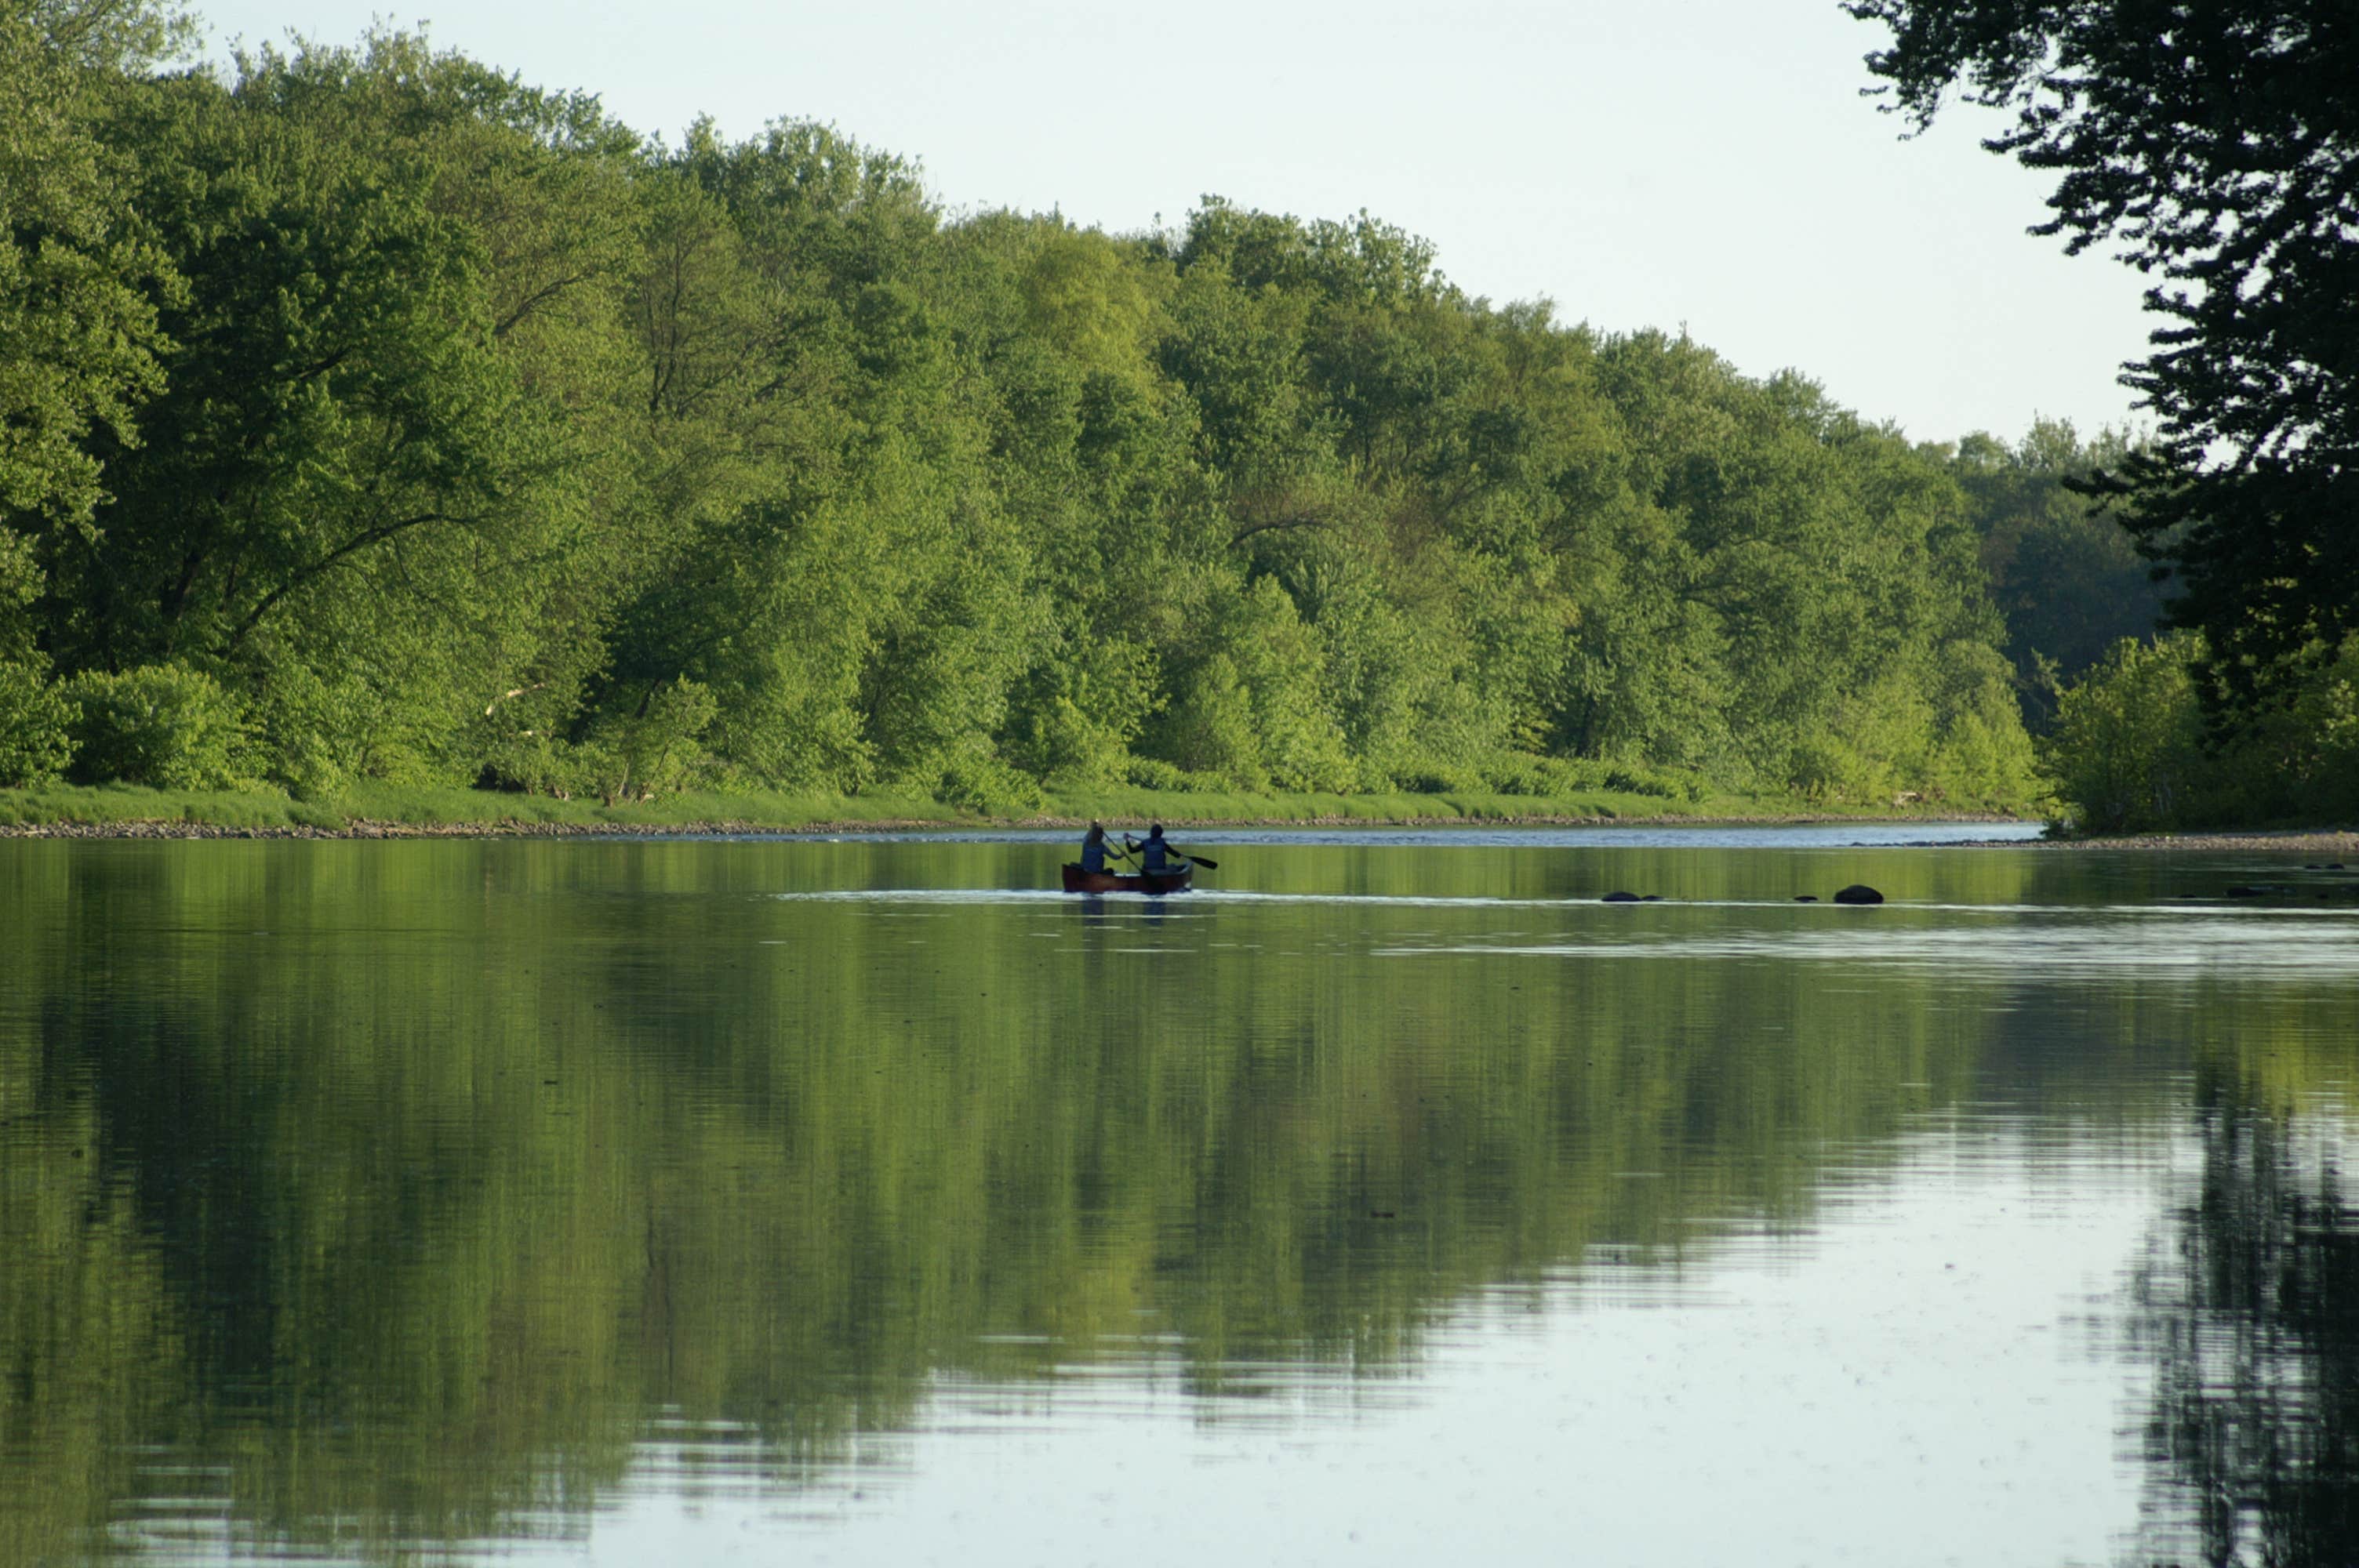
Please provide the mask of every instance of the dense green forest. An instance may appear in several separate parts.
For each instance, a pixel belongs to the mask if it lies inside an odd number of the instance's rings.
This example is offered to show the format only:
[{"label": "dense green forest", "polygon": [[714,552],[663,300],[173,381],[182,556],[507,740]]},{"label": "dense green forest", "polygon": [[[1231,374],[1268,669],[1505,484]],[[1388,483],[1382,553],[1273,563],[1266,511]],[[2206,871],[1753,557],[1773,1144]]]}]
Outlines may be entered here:
[{"label": "dense green forest", "polygon": [[2040,420],[2013,447],[1982,432],[1959,441],[1951,467],[1967,497],[1990,593],[2006,625],[2003,649],[2015,671],[2027,722],[2037,736],[2052,729],[2059,693],[2101,663],[2121,638],[2150,636],[2165,607],[2165,589],[2120,523],[2070,487],[2121,462],[2136,447],[2127,435],[2110,429],[2084,441],[2067,421]]},{"label": "dense green forest", "polygon": [[[359,787],[467,786],[628,801],[694,792],[935,799],[1004,811],[1093,790],[1801,797],[1831,803],[2032,804],[2101,827],[2359,810],[2359,707],[2338,622],[2266,637],[2220,611],[2216,527],[2125,480],[2186,454],[2058,423],[1928,444],[1838,406],[1800,373],[1749,378],[1685,335],[1603,332],[1456,287],[1427,243],[1371,216],[1308,222],[1208,199],[1178,227],[1114,236],[1046,214],[948,211],[906,159],[793,119],[737,143],[701,123],[673,144],[403,33],[186,68],[188,26],[139,0],[9,0],[0,27],[0,787],[69,779],[336,799]],[[2165,612],[2193,629],[2154,643]]]},{"label": "dense green forest", "polygon": [[1751,379],[1685,336],[1605,333],[1463,293],[1419,240],[1369,216],[1307,222],[1208,199],[1177,228],[1116,237],[1045,215],[947,212],[905,159],[794,120],[737,143],[700,124],[674,145],[408,35],[245,55],[232,72],[174,69],[172,31],[136,5],[62,0],[9,13],[5,98],[38,108],[7,128],[0,310],[0,784],[67,775],[197,788],[252,783],[312,798],[369,780],[626,797],[681,788],[911,793],[1020,806],[1047,784],[1288,790],[1751,790],[1864,803],[1908,790],[1965,805],[2027,801],[2038,772],[2018,705],[2043,655],[2082,663],[2151,618],[2152,589],[2059,478],[2088,457],[2068,430],[1923,446],[1842,408],[1798,373]]}]

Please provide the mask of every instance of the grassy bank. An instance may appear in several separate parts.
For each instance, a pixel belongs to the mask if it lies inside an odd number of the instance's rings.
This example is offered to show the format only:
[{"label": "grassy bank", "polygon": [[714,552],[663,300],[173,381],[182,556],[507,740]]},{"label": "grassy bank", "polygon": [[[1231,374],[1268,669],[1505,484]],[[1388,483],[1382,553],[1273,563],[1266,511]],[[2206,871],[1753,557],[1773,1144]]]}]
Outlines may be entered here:
[{"label": "grassy bank", "polygon": [[1467,793],[1349,795],[1187,793],[1129,789],[1050,794],[1042,806],[996,814],[923,797],[684,794],[624,805],[461,789],[369,787],[327,800],[299,800],[269,792],[168,792],[128,786],[60,786],[0,792],[0,833],[64,829],[124,834],[205,831],[315,834],[572,832],[745,829],[792,830],[828,827],[1060,825],[1100,819],[1115,824],[1404,823],[1771,819],[1945,814],[1937,809],[1845,808],[1787,797],[1715,796],[1694,802],[1605,791],[1557,797]]}]

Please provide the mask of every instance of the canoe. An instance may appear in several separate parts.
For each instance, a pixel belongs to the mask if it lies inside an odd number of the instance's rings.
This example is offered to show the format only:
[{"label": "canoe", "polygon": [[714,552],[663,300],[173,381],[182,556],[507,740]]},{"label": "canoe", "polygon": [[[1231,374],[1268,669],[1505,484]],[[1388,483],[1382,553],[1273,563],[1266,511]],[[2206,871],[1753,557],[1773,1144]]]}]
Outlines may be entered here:
[{"label": "canoe", "polygon": [[1067,862],[1062,867],[1063,891],[1067,892],[1110,893],[1131,892],[1155,894],[1188,892],[1192,882],[1193,866],[1155,874],[1124,874],[1085,871],[1079,864]]}]

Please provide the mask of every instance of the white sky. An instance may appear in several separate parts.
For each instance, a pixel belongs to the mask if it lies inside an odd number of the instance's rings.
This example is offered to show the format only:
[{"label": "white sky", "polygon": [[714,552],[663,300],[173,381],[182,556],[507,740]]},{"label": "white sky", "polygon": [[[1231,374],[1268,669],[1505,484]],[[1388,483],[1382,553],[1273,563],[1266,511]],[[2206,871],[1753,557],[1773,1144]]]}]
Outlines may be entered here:
[{"label": "white sky", "polygon": [[196,0],[218,48],[302,34],[348,43],[383,16],[548,87],[587,87],[634,127],[671,136],[701,112],[739,138],[778,116],[827,120],[866,143],[919,159],[936,195],[953,208],[1050,209],[1115,232],[1180,221],[1203,192],[1307,217],[1345,217],[1360,209],[1432,240],[1451,279],[1497,301],[1547,295],[1563,318],[1610,330],[1682,326],[1751,375],[1799,368],[1843,404],[1927,440],[1983,429],[2016,438],[2037,415],[2070,418],[2085,433],[2136,418],[2116,373],[2146,346],[2138,274],[2094,252],[2074,260],[2025,228],[2044,219],[2047,180],[1977,146],[1997,120],[1960,111],[1916,142],[1858,94],[1882,29],[1848,19],[1831,0],[1461,1],[1454,5],[1266,0],[1110,6],[1056,1],[838,0],[829,5],[676,0],[661,6],[546,0],[383,9],[389,0]]}]

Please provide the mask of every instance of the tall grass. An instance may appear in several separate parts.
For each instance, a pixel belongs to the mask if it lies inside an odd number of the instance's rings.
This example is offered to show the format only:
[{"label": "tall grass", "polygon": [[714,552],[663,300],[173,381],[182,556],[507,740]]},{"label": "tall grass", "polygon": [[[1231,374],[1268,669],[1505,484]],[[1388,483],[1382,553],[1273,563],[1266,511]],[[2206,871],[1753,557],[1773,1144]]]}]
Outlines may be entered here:
[{"label": "tall grass", "polygon": [[0,826],[192,824],[228,829],[345,831],[368,823],[423,830],[507,829],[644,830],[724,827],[784,830],[837,825],[1043,826],[1087,822],[1194,824],[1577,821],[1680,817],[1698,820],[1823,816],[1867,817],[1933,813],[1827,807],[1788,796],[1712,796],[1695,802],[1608,791],[1560,795],[1504,795],[1464,791],[1352,795],[1160,791],[1128,787],[1051,792],[1041,804],[979,810],[928,798],[890,795],[679,795],[619,805],[458,788],[360,786],[328,799],[297,800],[277,791],[165,791],[130,785],[57,786],[0,791]]},{"label": "tall grass", "polygon": [[1734,809],[1734,802],[1672,803],[1657,796],[1605,792],[1560,796],[1513,795],[1476,792],[1351,794],[1283,794],[1156,791],[1134,787],[1052,792],[1044,814],[1068,820],[1155,821],[1172,823],[1495,821],[1539,818],[1614,819],[1622,817],[1705,815],[1717,806]]}]

